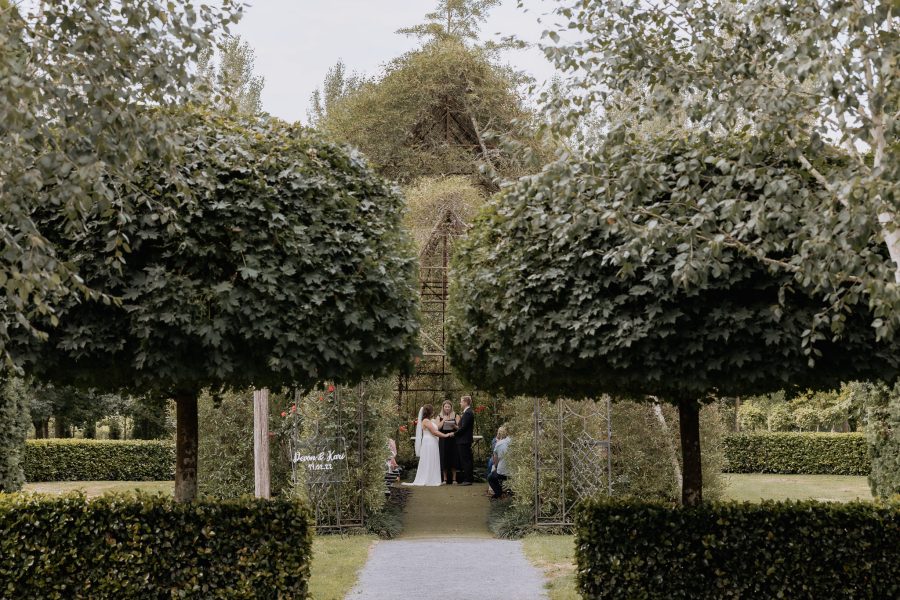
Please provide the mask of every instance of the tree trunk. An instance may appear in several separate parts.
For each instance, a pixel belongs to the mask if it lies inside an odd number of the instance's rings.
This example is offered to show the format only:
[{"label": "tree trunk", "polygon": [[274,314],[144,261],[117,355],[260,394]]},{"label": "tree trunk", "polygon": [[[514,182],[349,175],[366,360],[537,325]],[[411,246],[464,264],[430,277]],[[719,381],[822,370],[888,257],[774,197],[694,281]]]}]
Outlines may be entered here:
[{"label": "tree trunk", "polygon": [[197,392],[179,392],[175,395],[176,407],[176,459],[175,482],[175,501],[180,502],[191,502],[197,497],[197,469],[199,432],[198,431],[198,415]]},{"label": "tree trunk", "polygon": [[680,399],[677,404],[679,412],[679,425],[681,442],[683,471],[682,502],[683,506],[696,506],[702,502],[702,481],[700,435],[699,419],[700,405],[696,400]]},{"label": "tree trunk", "polygon": [[671,463],[676,484],[677,493],[681,495],[683,488],[683,480],[681,467],[678,461],[676,450],[673,442],[669,428],[661,407],[658,400],[653,405],[654,413],[661,426],[669,453]]},{"label": "tree trunk", "polygon": [[740,433],[740,422],[739,413],[741,404],[741,400],[739,397],[735,397],[735,407],[734,426],[733,428],[735,432]]},{"label": "tree trunk", "polygon": [[48,419],[40,419],[33,421],[33,423],[35,430],[35,439],[44,439],[48,437]]},{"label": "tree trunk", "polygon": [[64,418],[57,415],[54,420],[54,432],[56,438],[70,438],[68,424]]}]

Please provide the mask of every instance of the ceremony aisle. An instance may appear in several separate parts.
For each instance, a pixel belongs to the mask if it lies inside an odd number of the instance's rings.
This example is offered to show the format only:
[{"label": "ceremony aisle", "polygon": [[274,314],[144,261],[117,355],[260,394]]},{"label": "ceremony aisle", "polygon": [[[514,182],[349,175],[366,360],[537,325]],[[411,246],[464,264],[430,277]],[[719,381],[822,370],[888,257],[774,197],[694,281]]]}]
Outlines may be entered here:
[{"label": "ceremony aisle", "polygon": [[483,600],[513,598],[525,600],[546,599],[542,574],[525,558],[521,541],[499,540],[493,538],[487,526],[489,500],[485,495],[485,484],[476,484],[468,487],[450,486],[413,488],[404,515],[404,533],[396,540],[377,542],[374,547],[356,585],[347,598],[379,600],[408,596],[421,600],[432,598],[476,598]]}]

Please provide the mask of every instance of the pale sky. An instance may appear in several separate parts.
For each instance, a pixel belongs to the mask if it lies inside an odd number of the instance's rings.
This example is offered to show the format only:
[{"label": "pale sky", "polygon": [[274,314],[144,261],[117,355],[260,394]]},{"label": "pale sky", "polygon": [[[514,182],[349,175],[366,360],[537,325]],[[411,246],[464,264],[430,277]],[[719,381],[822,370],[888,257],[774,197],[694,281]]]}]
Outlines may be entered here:
[{"label": "pale sky", "polygon": [[[423,22],[425,13],[434,9],[434,0],[252,0],[242,20],[232,31],[253,46],[256,52],[256,72],[266,78],[262,98],[264,110],[287,121],[305,120],[310,94],[321,85],[328,68],[341,58],[349,69],[376,75],[384,63],[416,46],[417,39],[395,34],[397,29]],[[504,0],[504,4],[492,11],[489,21],[482,27],[482,39],[494,38],[496,33],[504,36],[514,34],[529,42],[539,42],[541,33],[553,19],[545,15],[557,3],[552,0],[525,0],[526,12],[516,7],[516,0]],[[553,69],[537,48],[506,53],[506,61],[542,82],[552,78]],[[537,22],[543,15],[544,24]]]}]

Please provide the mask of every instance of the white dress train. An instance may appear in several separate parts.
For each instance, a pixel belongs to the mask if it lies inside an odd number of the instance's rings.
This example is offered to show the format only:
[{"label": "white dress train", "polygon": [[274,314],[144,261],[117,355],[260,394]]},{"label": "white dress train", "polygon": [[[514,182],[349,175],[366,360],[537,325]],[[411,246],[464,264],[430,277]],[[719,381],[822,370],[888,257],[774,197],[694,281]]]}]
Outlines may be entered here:
[{"label": "white dress train", "polygon": [[427,428],[423,427],[422,440],[420,455],[415,481],[407,485],[418,486],[441,486],[441,477],[439,443],[438,438]]}]

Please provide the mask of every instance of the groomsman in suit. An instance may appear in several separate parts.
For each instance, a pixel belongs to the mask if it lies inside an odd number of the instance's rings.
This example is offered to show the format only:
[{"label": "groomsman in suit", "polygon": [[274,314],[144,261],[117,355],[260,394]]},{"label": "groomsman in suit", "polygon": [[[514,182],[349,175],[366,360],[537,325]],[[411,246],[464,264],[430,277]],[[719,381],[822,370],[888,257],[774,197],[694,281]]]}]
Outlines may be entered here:
[{"label": "groomsman in suit", "polygon": [[457,473],[457,484],[467,486],[472,485],[473,481],[473,458],[472,449],[475,418],[474,412],[471,405],[472,401],[471,396],[463,396],[461,400],[462,412],[458,429],[455,434],[455,438],[458,449],[459,463],[459,469]]}]

